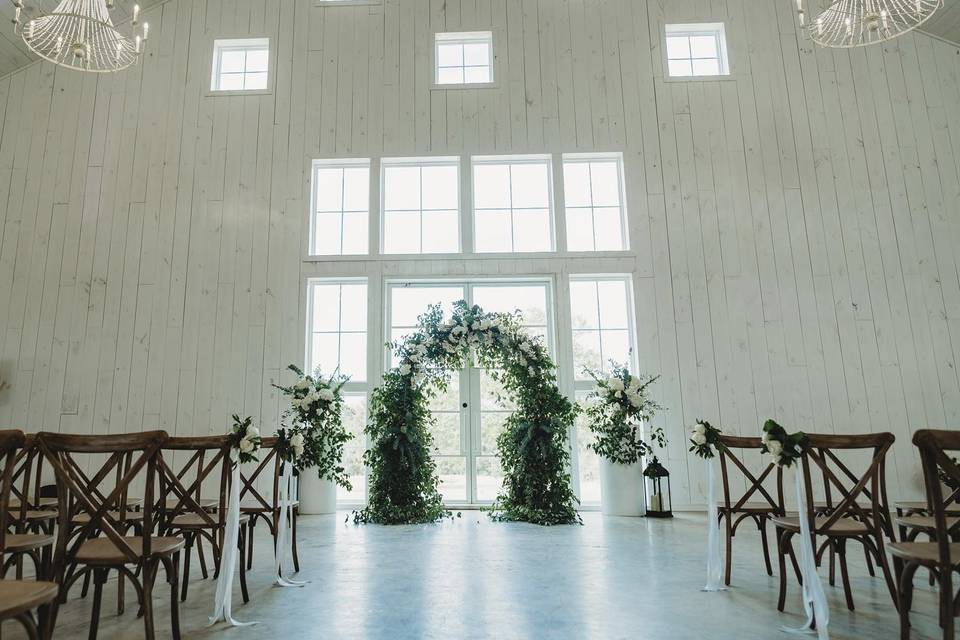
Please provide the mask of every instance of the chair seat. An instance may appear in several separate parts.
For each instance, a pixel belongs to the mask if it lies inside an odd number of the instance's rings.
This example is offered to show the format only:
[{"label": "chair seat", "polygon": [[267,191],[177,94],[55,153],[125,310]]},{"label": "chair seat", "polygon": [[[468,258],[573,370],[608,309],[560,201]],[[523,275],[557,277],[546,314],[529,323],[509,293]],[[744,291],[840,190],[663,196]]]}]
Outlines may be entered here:
[{"label": "chair seat", "polygon": [[[886,545],[893,556],[909,561],[917,562],[922,565],[929,566],[939,564],[939,557],[938,542],[896,542]],[[955,566],[960,564],[960,543],[950,543],[949,550],[951,563]]]},{"label": "chair seat", "polygon": [[[52,498],[41,498],[34,500],[29,500],[27,505],[37,509],[54,508],[58,506],[58,499],[54,497]],[[21,503],[20,500],[11,498],[9,502],[8,509],[12,512],[20,508]]]},{"label": "chair seat", "polygon": [[39,549],[53,544],[55,540],[54,535],[38,534],[6,534],[4,542],[4,553],[17,553]]},{"label": "chair seat", "polygon": [[[112,540],[106,537],[101,537],[85,541],[77,552],[76,559],[78,563],[94,565],[113,565],[132,564],[129,559]],[[185,541],[179,537],[151,537],[151,551],[153,556],[168,556],[182,549]],[[125,541],[137,555],[142,555],[142,537],[124,537]]]},{"label": "chair seat", "polygon": [[[848,518],[841,518],[830,527],[829,530],[819,530],[827,523],[828,517],[816,517],[814,527],[820,533],[826,535],[855,536],[869,533],[870,529],[862,522]],[[800,531],[800,524],[799,517],[795,516],[788,516],[786,517],[775,517],[770,520],[776,527],[799,533]]]},{"label": "chair seat", "polygon": [[[193,500],[202,508],[205,509],[211,509],[219,507],[219,500],[214,498],[201,498]],[[171,509],[178,509],[176,508],[184,509],[188,508],[186,501],[181,501],[176,498],[168,498],[166,501],[166,508]]]},{"label": "chair seat", "polygon": [[0,580],[0,619],[10,618],[48,603],[55,599],[58,593],[58,585],[52,582],[25,580]]},{"label": "chair seat", "polygon": [[[268,507],[264,507],[260,502],[255,499],[246,499],[241,502],[241,511],[248,512],[272,512],[274,509]],[[292,506],[297,507],[299,506],[299,499],[291,501]]]},{"label": "chair seat", "polygon": [[[737,512],[772,513],[778,511],[778,508],[773,506],[766,502],[747,502],[739,507],[735,507],[735,505],[731,505],[730,511]],[[719,512],[725,512],[728,510],[724,505],[719,505]]]},{"label": "chair seat", "polygon": [[[936,519],[932,516],[914,515],[896,518],[896,523],[900,526],[910,528],[930,530],[936,529]],[[956,525],[960,518],[956,517],[946,517],[946,524],[949,529]]]},{"label": "chair seat", "polygon": [[[921,512],[926,513],[928,510],[928,503],[924,501],[901,501],[894,503],[894,507],[899,510],[907,512]],[[946,515],[960,516],[960,504],[956,508],[946,509]]]},{"label": "chair seat", "polygon": [[[190,513],[176,516],[171,523],[172,527],[180,529],[209,528],[213,528],[209,520],[205,519],[199,514]],[[249,516],[241,515],[239,519],[240,523],[243,524],[249,521]],[[211,518],[215,523],[217,518]]]},{"label": "chair seat", "polygon": [[[126,511],[123,515],[124,521],[133,522],[138,522],[143,520],[143,513],[138,511]],[[75,525],[82,525],[88,523],[91,518],[90,513],[77,513],[70,522]],[[119,511],[109,511],[107,517],[108,520],[116,523],[120,523],[121,515]]]},{"label": "chair seat", "polygon": [[[23,521],[30,522],[43,522],[58,519],[58,511],[54,510],[28,510],[25,514]],[[10,511],[9,514],[12,519],[17,520],[21,520],[21,515],[19,511]]]}]

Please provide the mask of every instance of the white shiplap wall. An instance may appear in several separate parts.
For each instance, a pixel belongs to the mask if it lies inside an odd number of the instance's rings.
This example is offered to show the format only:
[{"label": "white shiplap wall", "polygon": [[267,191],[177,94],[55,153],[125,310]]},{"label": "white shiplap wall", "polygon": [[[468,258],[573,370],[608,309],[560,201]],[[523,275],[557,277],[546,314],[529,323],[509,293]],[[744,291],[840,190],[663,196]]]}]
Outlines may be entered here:
[{"label": "white shiplap wall", "polygon": [[[170,0],[147,11],[153,37],[142,67],[100,78],[35,64],[0,79],[0,373],[13,387],[0,397],[0,425],[81,433],[160,427],[179,434],[221,432],[232,411],[276,419],[279,401],[268,385],[288,363],[302,361],[303,278],[312,274],[368,275],[375,289],[384,274],[633,271],[636,290],[641,360],[646,371],[661,372],[676,506],[702,503],[703,469],[687,457],[683,425],[702,415],[737,433],[754,434],[767,416],[811,432],[893,431],[899,438],[889,477],[893,496],[915,492],[919,467],[908,443],[912,428],[959,425],[960,393],[956,365],[960,342],[957,215],[960,204],[960,50],[921,34],[851,53],[817,50],[798,40],[789,0],[385,0],[382,6],[319,7],[309,0]],[[634,254],[611,260],[597,258],[310,263],[300,259],[312,157],[573,151],[624,151]],[[499,84],[495,90],[430,91],[430,31],[491,28],[496,32]],[[726,21],[733,75],[726,81],[665,82],[659,40],[664,21]],[[212,37],[250,33],[271,35],[276,59],[274,92],[265,96],[207,96]]]}]

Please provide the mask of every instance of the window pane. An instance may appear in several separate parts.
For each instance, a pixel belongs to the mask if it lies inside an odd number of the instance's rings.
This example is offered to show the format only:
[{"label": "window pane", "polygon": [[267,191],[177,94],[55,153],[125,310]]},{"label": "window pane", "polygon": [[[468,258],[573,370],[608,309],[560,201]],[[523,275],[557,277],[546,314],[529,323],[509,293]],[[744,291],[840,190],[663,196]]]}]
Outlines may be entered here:
[{"label": "window pane", "polygon": [[512,165],[511,170],[512,204],[513,208],[549,208],[549,188],[548,165],[544,163],[524,163]]},{"label": "window pane", "polygon": [[237,73],[233,74],[221,74],[219,81],[218,90],[228,91],[237,90],[242,90],[243,86],[244,78],[242,73]]},{"label": "window pane", "polygon": [[246,65],[245,70],[248,72],[268,72],[268,49],[254,49],[252,50],[248,50],[246,56]]},{"label": "window pane", "polygon": [[592,206],[590,191],[589,164],[582,162],[564,162],[564,182],[565,204],[568,207],[577,207]]},{"label": "window pane", "polygon": [[510,207],[510,167],[505,164],[496,164],[478,163],[473,166],[474,178],[474,206],[478,209],[505,209]]},{"label": "window pane", "polygon": [[458,234],[458,221],[457,211],[431,211],[423,213],[422,248],[422,253],[456,253],[459,247]]},{"label": "window pane", "polygon": [[[578,466],[580,482],[580,496],[581,503],[586,505],[600,503],[599,457],[587,446],[595,439],[588,427],[586,415],[581,412],[576,419]],[[587,392],[578,392],[576,401],[581,402],[585,400]]]},{"label": "window pane", "polygon": [[366,284],[343,284],[341,291],[341,312],[340,331],[365,331],[367,324],[367,289]]},{"label": "window pane", "polygon": [[369,167],[365,166],[359,167],[346,167],[343,171],[343,193],[344,197],[343,202],[343,209],[346,211],[367,211],[369,207]]},{"label": "window pane", "polygon": [[261,73],[251,73],[245,74],[244,89],[247,90],[261,90],[267,88],[267,73]]},{"label": "window pane", "polygon": [[455,302],[464,298],[464,291],[462,287],[416,286],[410,287],[395,287],[391,289],[391,326],[396,327],[408,327],[416,325],[418,316],[425,312],[428,306],[434,304],[439,304],[443,307],[444,313],[449,313],[450,306]]},{"label": "window pane", "polygon": [[719,54],[717,47],[717,42],[716,35],[693,36],[689,38],[692,58],[717,58]]},{"label": "window pane", "polygon": [[315,182],[316,211],[339,212],[342,208],[342,197],[343,169],[338,167],[323,167],[316,170],[314,178]]},{"label": "window pane", "polygon": [[314,285],[312,301],[313,331],[334,332],[339,330],[340,285],[336,284],[327,284],[323,285]]},{"label": "window pane", "polygon": [[438,67],[461,67],[464,63],[464,46],[461,44],[437,44],[437,63]]},{"label": "window pane", "polygon": [[595,238],[595,251],[615,251],[625,249],[621,223],[621,210],[617,208],[597,208],[593,210]]},{"label": "window pane", "polygon": [[475,248],[477,252],[508,252],[512,251],[510,211],[506,210],[476,210]]},{"label": "window pane", "polygon": [[480,42],[478,43],[471,43],[463,45],[463,64],[466,66],[489,66],[490,62],[490,58],[489,54],[490,46],[487,42]]},{"label": "window pane", "polygon": [[502,485],[503,475],[502,469],[498,458],[494,456],[476,457],[477,479],[476,477],[477,489],[477,500],[482,501],[493,501],[497,496]]},{"label": "window pane", "polygon": [[587,251],[594,250],[594,236],[592,218],[592,213],[590,209],[567,209],[567,240],[568,250],[573,251]]},{"label": "window pane", "polygon": [[245,59],[246,53],[242,50],[225,50],[221,52],[220,61],[220,73],[232,73],[243,72],[245,69]]},{"label": "window pane", "polygon": [[342,487],[337,486],[337,497],[338,501],[363,502],[366,497],[366,481],[365,468],[362,457],[366,447],[366,436],[364,432],[366,421],[366,394],[345,394],[342,421],[345,429],[355,437],[345,444],[342,463],[353,487],[350,492]]},{"label": "window pane", "polygon": [[625,330],[615,330],[611,331],[605,330],[601,332],[601,339],[602,355],[603,359],[602,366],[605,372],[610,370],[610,362],[611,360],[619,364],[629,364],[630,360],[630,346],[629,331]]},{"label": "window pane", "polygon": [[384,232],[383,245],[385,253],[394,253],[399,254],[420,252],[420,214],[416,212],[392,212],[386,211],[384,215]]},{"label": "window pane", "polygon": [[628,293],[625,280],[601,280],[596,283],[599,300],[600,317],[603,329],[629,329]]},{"label": "window pane", "polygon": [[459,413],[440,412],[434,411],[433,416],[436,422],[431,431],[434,438],[434,446],[433,451],[435,455],[458,455],[462,454],[461,439],[461,422]]},{"label": "window pane", "polygon": [[352,381],[366,381],[366,333],[357,334],[351,333],[341,334],[340,357],[339,367],[342,374],[350,376]]},{"label": "window pane", "polygon": [[669,75],[673,77],[687,77],[692,75],[692,68],[690,60],[669,60],[668,63]]},{"label": "window pane", "polygon": [[491,81],[490,72],[490,67],[466,67],[464,70],[464,82],[468,84],[483,83],[488,83]]},{"label": "window pane", "polygon": [[328,376],[336,367],[338,361],[339,341],[339,335],[335,333],[318,333],[312,335],[312,345],[310,362],[308,366],[311,372],[316,371],[319,366]]},{"label": "window pane", "polygon": [[431,209],[458,209],[459,191],[458,166],[454,165],[443,165],[441,166],[423,166],[422,171],[422,205],[424,210]]},{"label": "window pane", "polygon": [[668,59],[682,59],[690,57],[689,38],[685,36],[668,36],[666,39]]},{"label": "window pane", "polygon": [[462,67],[450,67],[448,68],[439,68],[437,71],[437,84],[462,84],[464,81],[464,71]]},{"label": "window pane", "polygon": [[313,255],[337,255],[341,253],[341,215],[338,213],[320,213],[315,218],[315,228],[314,245],[312,251]]},{"label": "window pane", "polygon": [[467,500],[466,457],[461,457],[436,457],[437,471],[440,481],[439,491],[445,502],[463,502]]},{"label": "window pane", "polygon": [[551,250],[549,210],[523,210],[514,212],[514,250],[520,252],[543,252]]},{"label": "window pane", "polygon": [[574,370],[576,379],[589,379],[589,375],[584,372],[585,367],[596,372],[601,369],[600,331],[589,330],[574,330],[573,335]]},{"label": "window pane", "polygon": [[618,162],[596,162],[590,164],[592,206],[618,206],[620,202],[620,187]]},{"label": "window pane", "polygon": [[415,210],[420,209],[420,169],[416,166],[389,166],[384,168],[384,203],[386,209]]},{"label": "window pane", "polygon": [[346,255],[355,254],[367,254],[369,250],[368,213],[345,213],[342,221],[343,227],[341,252]]},{"label": "window pane", "polygon": [[599,312],[597,286],[595,281],[573,280],[570,284],[570,288],[572,319],[572,325],[574,329],[590,329],[599,328]]},{"label": "window pane", "polygon": [[478,285],[473,288],[473,301],[488,312],[498,312],[511,313],[517,310],[521,310],[523,326],[541,326],[546,324],[547,318],[546,287],[542,285],[521,285]]},{"label": "window pane", "polygon": [[720,75],[720,69],[719,60],[715,59],[708,59],[704,60],[692,60],[692,70],[693,74],[699,76]]}]

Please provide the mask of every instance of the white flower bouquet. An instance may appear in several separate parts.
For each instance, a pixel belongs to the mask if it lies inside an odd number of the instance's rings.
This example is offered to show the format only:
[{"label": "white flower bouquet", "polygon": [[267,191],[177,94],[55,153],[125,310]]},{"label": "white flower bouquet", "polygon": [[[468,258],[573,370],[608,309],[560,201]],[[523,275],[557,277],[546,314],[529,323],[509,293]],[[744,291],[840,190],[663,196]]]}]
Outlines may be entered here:
[{"label": "white flower bouquet", "polygon": [[252,424],[252,417],[249,416],[242,420],[235,413],[232,417],[234,421],[230,434],[229,434],[232,447],[238,451],[238,458],[241,463],[245,463],[258,460],[257,454],[261,446],[261,440],[259,429]]},{"label": "white flower bouquet", "polygon": [[789,467],[802,457],[808,445],[808,437],[804,432],[789,433],[780,425],[769,418],[764,425],[762,433],[762,443],[761,452],[772,455],[776,464],[782,467]]},{"label": "white flower bouquet", "polygon": [[698,419],[691,430],[690,445],[689,451],[693,452],[698,456],[705,459],[713,458],[715,454],[714,448],[722,451],[724,447],[719,440],[721,433],[720,429],[712,426],[708,421]]},{"label": "white flower bouquet", "polygon": [[586,371],[597,382],[597,388],[588,397],[584,412],[588,419],[588,428],[595,434],[596,440],[588,446],[597,454],[619,464],[633,464],[651,452],[654,444],[662,447],[667,443],[662,427],[651,427],[648,443],[642,438],[642,425],[649,422],[662,407],[649,396],[649,388],[660,376],[632,375],[626,367],[612,363],[611,375],[605,377],[592,371]]}]

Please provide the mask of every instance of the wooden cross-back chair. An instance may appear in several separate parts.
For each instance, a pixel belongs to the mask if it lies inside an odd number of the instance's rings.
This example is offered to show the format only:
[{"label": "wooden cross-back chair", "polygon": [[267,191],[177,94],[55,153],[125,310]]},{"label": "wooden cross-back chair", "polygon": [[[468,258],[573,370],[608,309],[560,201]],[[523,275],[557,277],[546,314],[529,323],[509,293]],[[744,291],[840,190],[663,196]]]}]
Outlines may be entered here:
[{"label": "wooden cross-back chair", "polygon": [[48,577],[50,557],[54,540],[53,532],[57,512],[48,501],[42,503],[37,497],[40,493],[43,458],[33,435],[25,435],[23,446],[17,451],[13,462],[9,503],[4,523],[8,527],[13,526],[13,532],[6,537],[5,557],[0,568],[0,577],[5,577],[10,568],[16,566],[16,579],[23,579],[23,561],[26,556],[33,561],[36,577],[41,580]]},{"label": "wooden cross-back chair", "polygon": [[[262,439],[259,461],[251,475],[245,475],[241,470],[241,511],[250,516],[248,536],[247,569],[252,567],[254,532],[254,527],[258,519],[262,519],[267,525],[274,540],[274,549],[276,549],[280,515],[279,498],[279,485],[283,462],[275,450],[276,437]],[[299,562],[297,546],[297,519],[299,508],[299,500],[294,495],[291,521],[292,549],[294,571],[299,572]],[[271,493],[268,499],[256,486],[262,477],[271,485]],[[267,479],[267,474],[273,474]]]},{"label": "wooden cross-back chair", "polygon": [[[64,600],[69,589],[81,574],[92,572],[95,592],[89,636],[92,640],[97,635],[103,586],[111,569],[131,580],[137,592],[145,627],[145,637],[149,640],[155,638],[152,594],[159,567],[163,564],[171,590],[171,615],[174,639],[179,639],[178,583],[180,552],[184,545],[182,538],[154,535],[155,518],[154,501],[161,447],[168,437],[162,430],[141,433],[84,436],[49,433],[38,433],[38,441],[55,474],[58,488],[59,535],[54,556],[54,576]],[[130,527],[126,502],[130,486],[139,479],[143,480],[144,497],[134,528],[135,535],[127,535]],[[84,472],[76,456],[97,457],[105,456],[106,460],[89,476]],[[101,489],[102,485],[118,467],[124,470],[110,489]],[[57,603],[53,607],[52,620],[56,621]]]},{"label": "wooden cross-back chair", "polygon": [[[760,531],[767,574],[772,576],[772,569],[768,547],[766,527],[767,522],[771,517],[784,515],[783,501],[782,471],[776,464],[770,463],[756,476],[732,449],[760,450],[763,441],[758,437],[744,437],[728,435],[720,435],[721,448],[719,453],[722,478],[723,500],[718,509],[718,516],[725,524],[726,542],[725,573],[725,583],[730,586],[732,565],[732,540],[739,525],[746,519],[751,519]],[[731,466],[743,477],[747,484],[746,491],[736,498],[731,490]],[[764,483],[772,474],[775,479],[776,497],[771,495]]]},{"label": "wooden cross-back chair", "polygon": [[[224,542],[232,466],[230,455],[232,446],[228,435],[207,437],[172,437],[164,443],[160,466],[161,505],[163,510],[162,529],[164,535],[181,535],[186,543],[181,591],[181,600],[186,600],[190,573],[190,551],[196,545],[204,579],[208,576],[200,541],[206,539],[211,546],[215,565],[215,576],[219,575]],[[242,559],[245,546],[249,516],[242,514],[240,518],[239,541],[241,587],[244,603],[249,601],[246,579],[246,566]],[[178,472],[171,467],[173,456],[176,452],[188,453],[188,458]],[[205,483],[208,488],[216,487],[217,498],[201,498]]]},{"label": "wooden cross-back chair", "polygon": [[901,640],[908,640],[910,636],[909,615],[912,601],[914,573],[921,567],[929,569],[939,583],[939,616],[944,640],[953,640],[955,636],[955,618],[960,612],[960,593],[955,594],[953,586],[953,573],[960,570],[960,518],[955,515],[960,495],[960,490],[944,486],[943,478],[950,480],[953,485],[960,486],[960,467],[948,453],[960,450],[960,432],[939,430],[917,430],[912,441],[919,449],[922,465],[927,500],[924,510],[933,520],[930,542],[902,541],[890,545],[897,576],[901,634]]},{"label": "wooden cross-back chair", "polygon": [[[35,640],[40,637],[41,631],[48,631],[50,622],[48,606],[57,598],[58,586],[52,582],[37,580],[5,580],[0,580],[0,624],[4,620],[15,619],[22,625],[30,640]],[[25,444],[25,436],[20,430],[0,431],[0,502],[0,522],[5,523],[8,518],[8,510],[13,484],[13,475],[18,449],[22,451]],[[10,537],[5,526],[0,526],[0,558],[6,550],[6,544]],[[34,609],[39,609],[40,628],[32,613]]]},{"label": "wooden cross-back chair", "polygon": [[[896,590],[884,550],[889,524],[889,506],[886,500],[885,477],[883,473],[885,457],[895,439],[891,432],[859,435],[809,435],[809,446],[799,462],[812,540],[818,562],[827,548],[839,559],[846,603],[849,610],[854,610],[846,557],[846,546],[849,541],[859,542],[882,571],[895,606],[897,602]],[[780,574],[779,610],[783,612],[786,593],[785,556],[792,553],[791,538],[800,533],[799,516],[773,518],[777,533]],[[814,474],[817,470],[837,498],[828,514],[819,514],[814,502]],[[837,452],[870,452],[868,467],[861,473],[853,473]],[[824,539],[823,545],[817,546],[818,537]]]}]

